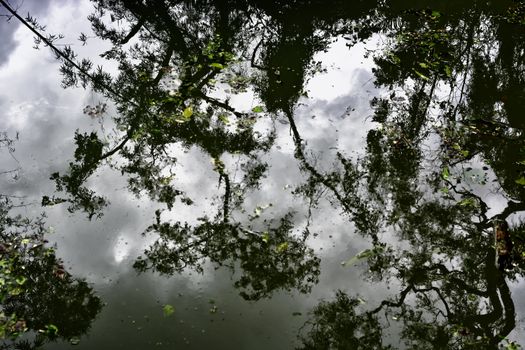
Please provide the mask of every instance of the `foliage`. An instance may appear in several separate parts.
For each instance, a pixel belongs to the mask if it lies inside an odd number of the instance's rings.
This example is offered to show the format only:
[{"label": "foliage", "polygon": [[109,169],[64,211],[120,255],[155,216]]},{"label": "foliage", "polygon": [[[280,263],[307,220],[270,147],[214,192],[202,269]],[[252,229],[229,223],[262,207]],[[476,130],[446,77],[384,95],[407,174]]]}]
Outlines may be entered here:
[{"label": "foliage", "polygon": [[280,289],[290,290],[295,289],[305,293],[310,291],[312,286],[318,282],[320,260],[314,254],[313,250],[306,246],[304,240],[291,234],[293,227],[291,216],[284,216],[277,227],[269,227],[265,232],[257,232],[238,225],[225,222],[211,222],[203,217],[202,224],[195,227],[178,222],[172,224],[161,221],[161,213],[157,212],[157,222],[148,228],[146,232],[156,232],[160,237],[145,253],[145,258],[141,258],[135,262],[135,267],[140,271],[152,269],[164,274],[171,274],[182,271],[188,267],[201,271],[206,258],[218,265],[224,265],[233,268],[238,264],[243,271],[235,284],[243,298],[251,300],[267,297],[273,292]]}]

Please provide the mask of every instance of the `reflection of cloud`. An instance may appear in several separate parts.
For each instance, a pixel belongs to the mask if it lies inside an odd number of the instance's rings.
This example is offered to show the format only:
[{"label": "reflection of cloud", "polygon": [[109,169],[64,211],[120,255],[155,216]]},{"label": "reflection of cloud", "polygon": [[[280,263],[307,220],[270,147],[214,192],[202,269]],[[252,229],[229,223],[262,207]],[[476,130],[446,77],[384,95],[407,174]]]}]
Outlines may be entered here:
[{"label": "reflection of cloud", "polygon": [[[6,63],[16,47],[18,43],[16,41],[14,37],[16,31],[21,27],[21,23],[17,19],[13,17],[8,21],[8,17],[2,17],[2,15],[8,16],[9,12],[2,6],[0,6],[0,68]],[[31,16],[38,17],[43,16],[51,2],[50,0],[40,0],[38,1],[11,1],[12,8],[18,12],[23,18],[28,12]]]},{"label": "reflection of cloud", "polygon": [[125,236],[121,235],[119,235],[113,247],[113,249],[114,259],[116,263],[121,263],[129,254],[130,249],[129,248],[128,243]]},{"label": "reflection of cloud", "polygon": [[0,17],[0,36],[3,40],[0,40],[0,67],[6,63],[9,57],[16,46],[13,36],[17,26],[16,24],[7,22],[4,18]]}]

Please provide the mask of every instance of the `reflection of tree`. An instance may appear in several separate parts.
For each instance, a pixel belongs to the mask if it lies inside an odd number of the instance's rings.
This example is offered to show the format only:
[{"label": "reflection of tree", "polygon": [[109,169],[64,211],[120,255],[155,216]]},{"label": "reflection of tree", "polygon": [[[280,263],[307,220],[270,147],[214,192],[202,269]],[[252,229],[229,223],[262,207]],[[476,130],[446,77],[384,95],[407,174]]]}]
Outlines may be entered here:
[{"label": "reflection of tree", "polygon": [[216,264],[234,267],[238,263],[242,269],[242,275],[235,283],[236,287],[241,289],[241,295],[246,299],[258,299],[269,296],[274,290],[294,288],[302,292],[308,292],[312,285],[316,283],[319,272],[319,260],[305,244],[304,238],[293,236],[290,231],[294,228],[290,216],[285,216],[275,228],[270,227],[267,231],[258,232],[244,228],[237,224],[211,222],[205,219],[202,224],[195,227],[179,223],[172,224],[161,222],[160,213],[157,213],[157,222],[147,230],[158,232],[161,237],[145,252],[146,260],[139,259],[134,265],[142,271],[152,267],[161,273],[170,274],[181,271],[187,266],[201,270],[205,257]]},{"label": "reflection of tree", "polygon": [[371,313],[356,314],[355,310],[360,303],[359,299],[351,299],[345,293],[339,292],[336,295],[336,300],[332,302],[322,302],[316,307],[312,313],[311,328],[308,333],[308,336],[301,339],[303,342],[301,349],[321,350],[322,349],[388,349],[382,345],[382,335],[380,323],[375,315]]},{"label": "reflection of tree", "polygon": [[[1,292],[2,318],[0,325],[3,337],[15,338],[19,335],[28,332],[34,333],[33,345],[38,346],[58,337],[66,340],[78,338],[89,329],[92,321],[102,308],[102,303],[85,281],[73,277],[65,271],[61,261],[55,256],[53,248],[46,247],[44,237],[45,230],[43,220],[32,222],[20,217],[10,217],[7,212],[9,206],[3,202],[0,220],[2,227],[0,238],[2,279]],[[22,347],[26,348],[32,343],[28,340],[12,341],[5,348]]]},{"label": "reflection of tree", "polygon": [[[357,257],[368,257],[369,277],[385,280],[398,280],[402,286],[399,295],[383,301],[375,308],[358,312],[358,300],[340,292],[332,302],[323,302],[313,311],[310,329],[303,340],[304,348],[353,348],[345,345],[367,333],[377,339],[383,324],[393,319],[402,325],[400,336],[411,349],[453,348],[494,349],[515,327],[515,309],[505,277],[512,279],[522,276],[522,258],[514,252],[515,269],[501,273],[496,265],[495,237],[492,227],[513,214],[524,210],[520,162],[524,156],[518,151],[523,143],[522,128],[515,117],[516,107],[523,103],[523,64],[513,64],[523,60],[523,31],[521,24],[509,23],[508,13],[524,13],[521,4],[507,3],[507,13],[499,7],[452,12],[429,10],[395,13],[395,30],[390,32],[393,38],[390,50],[377,58],[376,83],[390,88],[386,97],[372,101],[375,111],[374,120],[382,125],[368,133],[366,156],[356,161],[340,155],[341,169],[325,176],[314,169],[300,149],[300,136],[295,129],[296,151],[305,171],[310,174],[310,187],[323,186],[328,188],[365,236],[371,237],[376,248]],[[495,174],[501,195],[508,198],[508,206],[498,214],[488,217],[489,206],[479,194],[483,188],[492,185],[486,182],[491,169]],[[379,241],[393,234],[399,242],[391,246]],[[366,332],[355,325],[366,320],[375,320]],[[502,30],[510,30],[514,26],[513,35],[501,35]],[[519,241],[520,228],[510,232]],[[384,345],[379,341],[367,347],[378,348]],[[402,88],[410,78],[413,88]],[[505,95],[512,89],[512,103]],[[336,315],[333,310],[349,310]],[[392,14],[385,10],[385,19]],[[448,88],[447,94],[437,92]],[[337,315],[349,316],[351,321]]]},{"label": "reflection of tree", "polygon": [[59,338],[76,342],[79,337],[88,331],[92,321],[102,308],[102,303],[85,281],[75,278],[69,274],[55,254],[54,249],[46,245],[45,235],[47,231],[42,217],[36,220],[30,220],[19,215],[15,216],[9,213],[13,210],[13,205],[9,196],[3,196],[0,206],[0,338],[4,340],[1,349],[28,349],[37,348],[50,341]]},{"label": "reflection of tree", "polygon": [[[322,2],[302,2],[292,6],[281,4],[286,14],[265,3],[211,1],[207,2],[161,1],[154,4],[137,1],[116,2],[99,0],[94,2],[96,10],[90,18],[95,35],[111,44],[111,49],[101,54],[106,59],[116,61],[119,66],[118,75],[112,76],[93,66],[89,60],[78,61],[71,49],[59,50],[53,46],[53,37],[40,36],[40,41],[51,46],[61,60],[64,86],[88,85],[115,101],[119,114],[113,119],[119,131],[116,138],[107,143],[95,132],[75,135],[76,148],[74,160],[66,173],[51,174],[58,190],[66,194],[65,198],[44,196],[43,204],[47,205],[68,202],[70,210],[83,210],[91,217],[102,215],[106,200],[86,186],[86,180],[107,161],[128,176],[129,189],[137,195],[146,194],[171,209],[177,199],[186,204],[192,204],[192,199],[176,187],[175,178],[178,164],[175,155],[177,150],[194,146],[212,159],[219,184],[223,189],[222,204],[216,217],[194,227],[178,222],[171,224],[158,222],[149,228],[160,235],[159,241],[146,252],[146,259],[137,262],[136,266],[171,273],[188,266],[199,269],[204,258],[220,264],[240,264],[243,272],[238,283],[247,299],[270,295],[271,290],[297,288],[305,293],[317,280],[319,261],[305,244],[308,231],[302,236],[294,234],[290,216],[285,216],[277,226],[268,225],[267,231],[257,232],[233,221],[232,211],[242,207],[244,193],[258,187],[267,165],[260,160],[260,154],[269,150],[275,136],[271,128],[264,133],[253,128],[258,115],[294,104],[302,93],[306,75],[319,67],[310,63],[315,52],[326,49],[334,32],[340,34],[354,30],[349,20],[369,11],[373,4],[362,2],[358,8],[341,3],[327,9]],[[229,104],[230,96],[247,88],[251,83],[265,101],[265,108],[257,107],[248,112],[237,110]],[[232,156],[238,159],[244,174],[241,180],[235,180],[222,159]],[[221,99],[214,96],[214,90],[226,85],[232,93]],[[258,74],[251,76],[248,67],[258,68]],[[291,17],[298,9],[306,16]],[[123,28],[117,24],[123,21],[129,25]],[[33,19],[32,27],[41,29]],[[86,109],[95,116],[96,109]],[[89,36],[81,35],[85,42]],[[118,155],[118,161],[111,161]]]},{"label": "reflection of tree", "polygon": [[[3,337],[10,337],[13,341],[6,341],[2,348],[8,349],[17,348],[29,349],[31,345],[38,346],[57,338],[74,341],[89,329],[92,321],[102,308],[102,303],[85,281],[73,277],[66,272],[60,260],[55,256],[53,248],[46,247],[44,223],[41,219],[33,222],[19,216],[13,217],[8,215],[9,204],[3,201],[0,214],[1,231],[0,238],[2,283],[0,288],[1,296],[2,318],[0,325]],[[33,340],[29,340],[27,335],[21,340],[15,340],[18,336],[27,332],[34,333]]]},{"label": "reflection of tree", "polygon": [[[367,254],[371,278],[399,280],[403,287],[398,297],[384,301],[375,309],[357,313],[355,300],[339,292],[334,303],[325,302],[314,311],[313,330],[305,341],[306,348],[350,347],[357,341],[381,348],[380,311],[403,322],[402,337],[413,347],[493,347],[514,328],[514,306],[504,277],[521,276],[521,268],[502,274],[496,269],[492,224],[523,210],[524,173],[523,134],[524,73],[523,2],[502,0],[496,4],[478,1],[458,2],[359,2],[350,6],[337,1],[331,7],[320,1],[300,1],[278,7],[255,1],[216,2],[162,1],[152,4],[139,1],[117,2],[98,0],[96,12],[91,18],[96,35],[113,45],[103,56],[118,62],[120,69],[116,78],[95,69],[85,60],[75,69],[72,51],[63,52],[65,85],[89,84],[115,101],[120,114],[114,120],[121,133],[107,146],[96,133],[76,135],[77,151],[68,173],[51,176],[68,198],[44,198],[46,204],[69,200],[72,209],[83,209],[91,216],[100,214],[105,201],[85,186],[85,181],[105,162],[118,155],[123,159],[110,163],[129,176],[129,189],[136,194],[146,193],[171,209],[177,199],[189,205],[193,201],[175,186],[176,161],[174,147],[196,146],[212,159],[219,184],[224,190],[219,215],[198,225],[162,222],[160,215],[149,229],[161,236],[135,266],[171,274],[189,265],[200,269],[206,257],[217,264],[241,265],[243,272],[238,283],[247,299],[263,297],[280,288],[305,290],[317,280],[318,261],[304,243],[305,237],[294,238],[289,216],[265,231],[253,231],[234,221],[232,211],[242,206],[245,192],[258,186],[266,169],[260,155],[270,149],[276,136],[271,128],[263,135],[252,126],[263,111],[284,113],[289,123],[300,168],[309,179],[296,192],[312,198],[318,188],[327,189],[335,203],[375,245]],[[293,112],[310,71],[319,68],[311,62],[315,53],[325,49],[334,35],[345,35],[351,44],[376,32],[381,32],[389,46],[375,56],[376,85],[385,88],[385,95],[370,102],[375,110],[373,121],[381,125],[367,135],[367,155],[358,160],[349,159],[341,149],[337,156],[337,166],[324,173],[311,161]],[[265,104],[247,112],[234,109],[228,97],[219,99],[212,92],[223,84],[236,93],[252,85]],[[488,217],[489,208],[480,194],[491,172],[497,179],[498,190],[509,202],[500,214]],[[238,183],[223,159],[233,155],[242,162],[247,175]],[[384,235],[392,235],[400,244],[386,244]],[[130,24],[124,29],[112,24],[120,20]],[[250,76],[248,64],[259,72]],[[342,312],[348,317],[341,320],[334,317]],[[101,21],[107,14],[113,23]]]}]

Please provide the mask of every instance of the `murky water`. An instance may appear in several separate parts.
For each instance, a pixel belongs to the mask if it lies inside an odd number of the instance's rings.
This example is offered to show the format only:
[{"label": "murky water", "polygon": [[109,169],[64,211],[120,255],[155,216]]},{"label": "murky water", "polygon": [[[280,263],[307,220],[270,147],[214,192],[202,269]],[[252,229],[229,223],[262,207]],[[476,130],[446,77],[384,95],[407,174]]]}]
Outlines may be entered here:
[{"label": "murky water", "polygon": [[[178,1],[58,1],[10,4],[19,14],[30,12],[38,24],[26,17],[25,22],[44,36],[35,43],[32,32],[16,17],[0,17],[1,147],[1,291],[3,348],[12,349],[270,349],[514,349],[525,343],[523,275],[525,231],[522,216],[525,187],[525,4],[520,1],[500,1],[495,4],[477,1],[433,2],[316,1],[272,2]],[[59,51],[57,60],[46,45],[45,39]],[[10,14],[7,7],[0,7],[0,14]]]}]

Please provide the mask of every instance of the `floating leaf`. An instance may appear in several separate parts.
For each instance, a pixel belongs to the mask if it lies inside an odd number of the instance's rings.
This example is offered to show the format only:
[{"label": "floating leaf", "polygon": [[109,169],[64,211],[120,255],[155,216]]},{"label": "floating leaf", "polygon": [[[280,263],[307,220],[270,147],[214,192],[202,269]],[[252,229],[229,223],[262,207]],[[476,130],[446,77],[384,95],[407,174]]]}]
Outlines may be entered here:
[{"label": "floating leaf", "polygon": [[73,337],[69,339],[70,344],[73,345],[78,345],[80,342],[80,338],[76,337]]},{"label": "floating leaf", "polygon": [[253,108],[252,107],[252,112],[257,113],[263,112],[263,107],[261,106],[257,106]]},{"label": "floating leaf", "polygon": [[227,115],[224,114],[220,114],[218,117],[218,118],[221,122],[225,124],[229,124],[229,120]]},{"label": "floating leaf", "polygon": [[516,180],[515,181],[517,184],[525,186],[525,177],[522,177]]},{"label": "floating leaf", "polygon": [[444,180],[448,180],[450,175],[449,172],[449,171],[448,167],[445,167],[442,171],[442,177]]},{"label": "floating leaf", "polygon": [[475,205],[476,203],[474,199],[472,198],[468,198],[461,200],[458,204],[461,206],[468,206]]},{"label": "floating leaf", "polygon": [[165,304],[163,308],[163,313],[165,317],[169,317],[170,316],[175,312],[175,308],[171,305],[169,304]]},{"label": "floating leaf", "polygon": [[193,110],[191,106],[187,107],[183,112],[183,115],[184,119],[189,120],[193,114]]},{"label": "floating leaf", "polygon": [[210,67],[218,68],[219,69],[223,69],[225,68],[224,65],[223,65],[219,63],[212,63],[211,62]]},{"label": "floating leaf", "polygon": [[289,245],[288,242],[283,242],[285,243],[282,243],[278,245],[276,250],[278,253],[282,253],[287,250]]},{"label": "floating leaf", "polygon": [[366,249],[362,251],[347,261],[342,263],[343,266],[350,266],[354,264],[360,260],[369,258],[383,253],[384,249],[383,247],[377,247],[370,249]]},{"label": "floating leaf", "polygon": [[448,76],[446,77],[450,77],[452,76],[452,72],[451,68],[447,65],[444,69],[445,69],[445,74]]},{"label": "floating leaf", "polygon": [[414,72],[421,78],[425,80],[429,80],[431,79],[422,73],[414,69]]},{"label": "floating leaf", "polygon": [[21,288],[17,287],[13,288],[9,290],[9,294],[12,296],[16,296],[22,293],[23,290]]},{"label": "floating leaf", "polygon": [[50,324],[45,326],[46,328],[44,332],[49,335],[54,335],[58,334],[58,327],[52,324]]},{"label": "floating leaf", "polygon": [[211,161],[214,166],[214,170],[220,172],[224,171],[225,167],[224,163],[219,158],[215,158],[215,157],[211,159]]},{"label": "floating leaf", "polygon": [[254,209],[254,213],[253,217],[255,218],[259,217],[264,210],[272,206],[272,203],[268,203],[270,204],[259,206],[258,206]]}]

